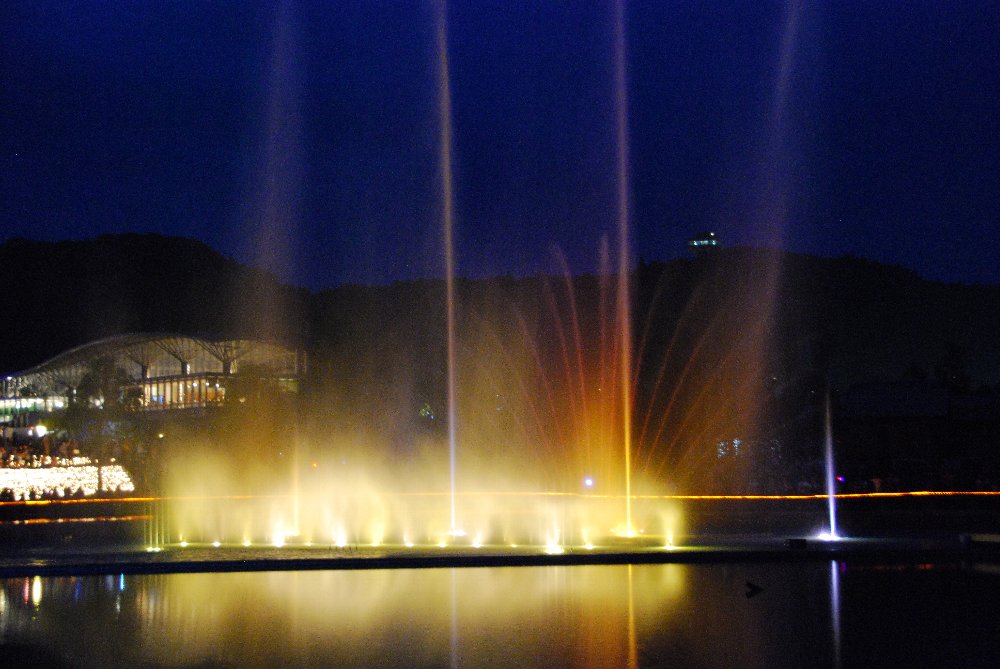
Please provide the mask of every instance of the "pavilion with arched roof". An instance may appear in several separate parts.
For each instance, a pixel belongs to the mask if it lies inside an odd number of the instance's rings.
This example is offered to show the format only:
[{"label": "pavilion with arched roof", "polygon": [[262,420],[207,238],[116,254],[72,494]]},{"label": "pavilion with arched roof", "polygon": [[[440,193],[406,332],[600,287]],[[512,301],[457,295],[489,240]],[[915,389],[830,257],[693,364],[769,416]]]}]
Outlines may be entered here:
[{"label": "pavilion with arched roof", "polygon": [[[32,368],[3,377],[0,401],[0,422],[8,422],[19,413],[56,410],[77,399],[81,387],[96,377],[110,378],[129,401],[129,406],[137,410],[187,409],[219,404],[224,401],[227,382],[244,368],[273,379],[285,390],[296,390],[298,380],[305,372],[305,354],[274,342],[244,339],[217,340],[171,333],[132,333],[101,339],[66,351]],[[85,398],[100,405],[106,398]]]}]

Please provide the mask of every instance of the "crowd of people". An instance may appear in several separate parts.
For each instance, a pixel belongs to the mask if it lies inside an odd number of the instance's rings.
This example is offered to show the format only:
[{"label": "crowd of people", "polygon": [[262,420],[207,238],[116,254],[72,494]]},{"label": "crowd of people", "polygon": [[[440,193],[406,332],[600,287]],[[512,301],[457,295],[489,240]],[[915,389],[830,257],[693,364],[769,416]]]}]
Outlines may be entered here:
[{"label": "crowd of people", "polygon": [[0,468],[46,467],[51,466],[68,466],[78,463],[82,456],[79,441],[62,436],[55,444],[48,434],[40,438],[28,439],[19,439],[13,436],[0,438]]}]

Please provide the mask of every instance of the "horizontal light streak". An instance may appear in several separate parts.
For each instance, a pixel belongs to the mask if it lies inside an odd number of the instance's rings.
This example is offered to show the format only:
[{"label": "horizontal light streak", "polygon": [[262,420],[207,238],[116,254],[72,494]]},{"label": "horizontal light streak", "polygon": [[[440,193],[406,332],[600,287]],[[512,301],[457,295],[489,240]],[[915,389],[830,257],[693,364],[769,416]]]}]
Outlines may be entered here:
[{"label": "horizontal light streak", "polygon": [[127,516],[110,516],[94,517],[72,518],[40,518],[6,521],[0,521],[0,525],[29,525],[59,523],[57,524],[70,523],[118,522],[141,521],[151,520],[153,516],[145,515],[129,515]]},{"label": "horizontal light streak", "polygon": [[0,502],[0,507],[4,507],[15,506],[19,507],[32,506],[45,506],[52,505],[54,506],[72,504],[96,504],[112,502],[115,503],[146,503],[166,500],[168,498],[148,497],[116,497],[112,498],[100,497],[92,498],[58,499],[9,501]]},{"label": "horizontal light streak", "polygon": [[[0,502],[0,507],[19,506],[36,506],[78,504],[121,503],[145,503],[187,500],[218,500],[291,499],[293,495],[245,495],[136,497],[30,500]],[[780,500],[826,500],[827,494],[785,495],[756,494],[752,495],[633,495],[633,499],[644,500],[675,500],[736,501],[740,500],[755,501]],[[929,497],[1000,497],[1000,491],[905,491],[907,492],[841,493],[834,495],[838,499]],[[566,497],[586,499],[620,499],[622,496],[563,492],[541,492],[501,492],[457,493],[460,496],[501,497]],[[411,497],[451,497],[449,492],[405,492],[401,493],[384,493],[388,496]],[[337,496],[352,496],[341,494]]]},{"label": "horizontal light streak", "polygon": [[[905,492],[849,493],[839,493],[833,496],[838,499],[882,498],[917,497],[947,497],[980,496],[985,497],[1000,496],[1000,491],[909,491]],[[824,500],[828,498],[828,494],[811,494],[809,495],[676,495],[654,496],[636,496],[641,499],[696,500]]]}]

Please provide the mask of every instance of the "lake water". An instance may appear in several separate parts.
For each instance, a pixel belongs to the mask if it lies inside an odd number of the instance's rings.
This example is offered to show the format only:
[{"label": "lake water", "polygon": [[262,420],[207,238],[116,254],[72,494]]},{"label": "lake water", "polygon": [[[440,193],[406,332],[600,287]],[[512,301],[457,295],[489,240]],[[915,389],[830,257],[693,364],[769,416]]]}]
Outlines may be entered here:
[{"label": "lake water", "polygon": [[991,564],[888,564],[816,561],[791,563],[626,565],[181,574],[6,578],[0,581],[0,657],[10,666],[250,667],[255,666],[432,667],[818,667],[857,666],[1000,666],[1000,576]]}]

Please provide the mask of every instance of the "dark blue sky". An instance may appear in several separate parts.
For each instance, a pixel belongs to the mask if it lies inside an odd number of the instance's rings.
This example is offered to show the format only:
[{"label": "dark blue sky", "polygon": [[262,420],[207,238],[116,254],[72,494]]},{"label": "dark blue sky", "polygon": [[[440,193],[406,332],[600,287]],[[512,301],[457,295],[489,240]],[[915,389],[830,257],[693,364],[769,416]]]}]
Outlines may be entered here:
[{"label": "dark blue sky", "polygon": [[[127,231],[175,234],[201,239],[227,255],[273,269],[285,279],[310,287],[442,275],[435,2],[284,2],[60,2],[39,0],[0,7],[0,215],[4,238],[64,239]],[[676,257],[691,233],[712,228],[729,244],[780,240],[787,249],[826,255],[852,254],[907,266],[934,280],[1000,282],[1000,49],[1000,10],[996,2],[770,2],[764,1],[670,2],[647,0],[627,3],[631,216],[635,253],[649,260]],[[554,269],[553,248],[562,249],[576,272],[595,269],[601,236],[616,237],[613,2],[452,0],[449,25],[458,272],[474,276]]]}]

